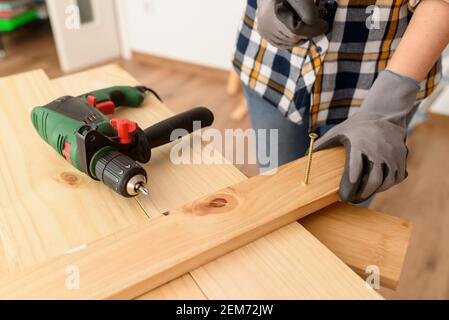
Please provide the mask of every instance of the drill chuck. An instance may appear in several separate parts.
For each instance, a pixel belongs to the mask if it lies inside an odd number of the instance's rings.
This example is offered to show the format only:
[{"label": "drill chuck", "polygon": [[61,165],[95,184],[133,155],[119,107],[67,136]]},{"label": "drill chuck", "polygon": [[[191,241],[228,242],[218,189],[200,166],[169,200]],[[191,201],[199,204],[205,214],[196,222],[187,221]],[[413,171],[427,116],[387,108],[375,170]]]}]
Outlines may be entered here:
[{"label": "drill chuck", "polygon": [[147,195],[149,192],[146,186],[147,180],[147,174],[144,168],[142,167],[129,157],[117,151],[111,150],[96,160],[95,169],[95,177],[119,194],[126,197],[133,197],[141,193]]}]

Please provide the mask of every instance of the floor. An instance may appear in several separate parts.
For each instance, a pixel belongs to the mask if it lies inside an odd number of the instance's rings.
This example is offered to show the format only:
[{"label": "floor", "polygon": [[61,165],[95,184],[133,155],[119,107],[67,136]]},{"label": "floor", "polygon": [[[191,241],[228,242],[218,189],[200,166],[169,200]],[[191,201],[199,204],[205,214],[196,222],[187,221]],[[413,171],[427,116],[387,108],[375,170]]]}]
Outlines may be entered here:
[{"label": "floor", "polygon": [[[408,170],[410,175],[407,181],[389,191],[377,196],[372,205],[372,209],[404,217],[414,222],[414,230],[401,282],[397,291],[381,290],[384,297],[392,299],[449,299],[449,160],[449,117],[445,116],[432,115],[429,120],[415,129],[409,141],[410,153]],[[158,59],[137,54],[132,61],[116,61],[144,84],[152,87],[159,92],[168,106],[176,112],[198,105],[205,105],[210,107],[216,115],[215,127],[220,129],[229,128],[249,128],[248,118],[238,122],[229,119],[230,110],[238,104],[242,96],[230,97],[226,92],[226,74],[206,68],[190,68],[182,64],[172,63],[168,64]],[[58,66],[56,53],[49,27],[45,25],[29,27],[13,36],[8,36],[4,39],[8,54],[6,60],[0,62],[0,76],[41,68],[52,78],[63,75]],[[249,176],[254,175],[258,170],[253,166],[241,166],[240,169]]]},{"label": "floor", "polygon": [[396,292],[384,291],[384,297],[415,299],[449,299],[449,157],[449,116],[432,115],[429,121],[419,126],[415,131],[409,141],[410,152],[408,165],[409,177],[404,183],[377,197],[372,205],[372,209],[401,216],[414,222],[414,227],[410,247],[399,288]]}]

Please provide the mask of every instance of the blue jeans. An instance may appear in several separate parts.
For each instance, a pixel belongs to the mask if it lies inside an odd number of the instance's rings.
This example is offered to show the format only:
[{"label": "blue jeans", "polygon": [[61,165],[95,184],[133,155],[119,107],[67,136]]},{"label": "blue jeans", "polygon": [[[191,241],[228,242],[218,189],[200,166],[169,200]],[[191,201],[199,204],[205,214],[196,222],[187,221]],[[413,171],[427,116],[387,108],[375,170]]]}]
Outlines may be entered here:
[{"label": "blue jeans", "polygon": [[[261,129],[269,130],[274,129],[278,129],[278,165],[281,166],[292,161],[305,156],[308,149],[310,141],[309,134],[309,118],[306,112],[303,124],[299,125],[292,122],[282,115],[276,108],[254,91],[246,86],[244,86],[244,91],[247,101],[250,117],[252,127],[256,130]],[[317,133],[322,136],[334,126],[329,125],[319,129]],[[259,141],[257,141],[258,148],[266,148],[262,151],[265,155],[269,149],[268,140],[267,138],[267,145],[263,146],[259,145]],[[270,167],[264,167],[261,165],[260,169],[261,173],[271,169]]]},{"label": "blue jeans", "polygon": [[[261,129],[269,130],[274,129],[278,129],[278,165],[280,166],[305,156],[310,144],[309,131],[309,115],[305,113],[303,124],[299,125],[292,122],[286,118],[274,107],[267,101],[254,91],[246,86],[244,86],[244,91],[247,101],[252,128],[256,130]],[[258,154],[269,154],[266,152],[271,150],[269,144],[270,139],[266,139],[267,143],[265,146],[260,145],[258,139],[258,135],[256,135]],[[329,125],[319,129],[317,133],[321,136],[333,127],[333,125]],[[263,173],[272,169],[272,167],[260,165],[260,173]],[[372,198],[363,203],[359,204],[360,207],[368,207],[372,200]],[[262,148],[265,150],[258,150]]]}]

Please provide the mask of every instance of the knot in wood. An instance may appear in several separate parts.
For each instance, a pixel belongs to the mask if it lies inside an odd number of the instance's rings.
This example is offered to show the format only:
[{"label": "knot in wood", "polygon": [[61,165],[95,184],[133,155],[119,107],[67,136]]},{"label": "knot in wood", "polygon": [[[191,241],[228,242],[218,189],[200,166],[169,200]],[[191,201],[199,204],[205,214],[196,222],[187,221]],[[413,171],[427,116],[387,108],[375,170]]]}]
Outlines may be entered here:
[{"label": "knot in wood", "polygon": [[209,202],[209,206],[213,208],[221,208],[225,206],[229,202],[226,199],[222,198],[215,198]]},{"label": "knot in wood", "polygon": [[75,186],[80,184],[80,178],[76,175],[72,173],[68,172],[62,172],[60,176],[64,182],[71,186]]},{"label": "knot in wood", "polygon": [[232,195],[224,193],[216,194],[206,198],[196,203],[193,209],[193,211],[196,215],[203,216],[211,214],[220,214],[230,212],[238,206],[238,200]]}]

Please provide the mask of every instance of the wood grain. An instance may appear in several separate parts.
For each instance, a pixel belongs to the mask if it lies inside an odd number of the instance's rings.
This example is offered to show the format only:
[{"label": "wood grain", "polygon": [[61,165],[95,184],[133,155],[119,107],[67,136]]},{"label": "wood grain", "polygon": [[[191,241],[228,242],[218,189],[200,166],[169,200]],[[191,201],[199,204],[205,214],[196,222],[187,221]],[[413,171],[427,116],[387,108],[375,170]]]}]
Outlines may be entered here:
[{"label": "wood grain", "polygon": [[[312,175],[310,185],[306,186],[290,178],[304,172],[306,159],[302,159],[283,166],[273,175],[259,176],[252,178],[171,211],[167,216],[161,216],[139,226],[134,226],[90,245],[84,250],[58,258],[31,271],[25,273],[19,278],[3,284],[0,290],[0,296],[6,298],[69,299],[122,299],[133,298],[246,244],[251,242],[290,223],[338,200],[338,188],[344,164],[344,149],[339,148],[315,153],[316,169]],[[311,252],[307,264],[317,265],[323,263],[322,255],[327,252],[329,260],[321,270],[319,279],[310,279],[309,285],[316,285],[316,290],[330,291],[330,297],[337,297],[332,292],[344,291],[346,296],[368,298],[379,297],[375,292],[366,288],[363,281],[356,276],[323,246],[319,247],[304,240]],[[79,270],[82,284],[78,290],[67,290],[66,285],[67,275],[62,272],[68,266],[76,266]],[[101,265],[101,271],[97,268]]]},{"label": "wood grain", "polygon": [[[380,271],[382,286],[393,289],[397,287],[400,279],[412,231],[412,223],[407,220],[381,213],[368,210],[354,206],[340,204],[333,205],[305,218],[300,221],[302,225],[363,278],[367,277],[366,268],[373,265],[377,266]],[[315,218],[319,215],[319,219]]]}]

